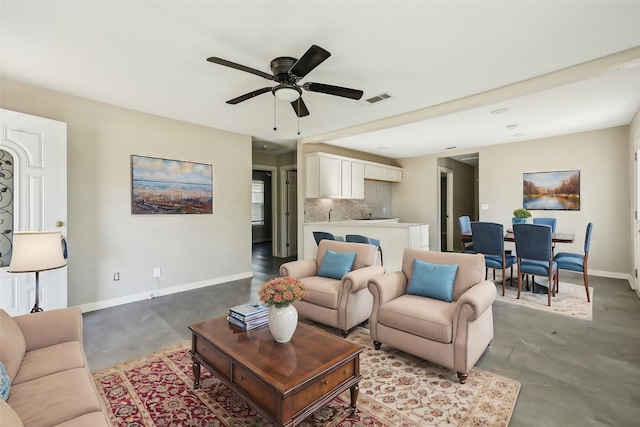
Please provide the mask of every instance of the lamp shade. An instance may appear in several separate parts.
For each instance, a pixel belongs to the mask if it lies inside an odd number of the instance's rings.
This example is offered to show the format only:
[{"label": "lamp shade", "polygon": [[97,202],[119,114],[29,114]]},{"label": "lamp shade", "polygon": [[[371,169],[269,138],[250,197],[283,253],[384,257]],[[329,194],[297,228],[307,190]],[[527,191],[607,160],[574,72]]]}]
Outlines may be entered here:
[{"label": "lamp shade", "polygon": [[286,102],[292,102],[296,100],[300,97],[301,93],[300,89],[292,86],[282,85],[277,85],[273,90],[274,95],[278,100]]},{"label": "lamp shade", "polygon": [[63,255],[60,232],[52,231],[54,232],[15,232],[13,238],[13,249],[12,258],[8,270],[10,273],[36,272],[55,269],[65,266],[67,262]]}]

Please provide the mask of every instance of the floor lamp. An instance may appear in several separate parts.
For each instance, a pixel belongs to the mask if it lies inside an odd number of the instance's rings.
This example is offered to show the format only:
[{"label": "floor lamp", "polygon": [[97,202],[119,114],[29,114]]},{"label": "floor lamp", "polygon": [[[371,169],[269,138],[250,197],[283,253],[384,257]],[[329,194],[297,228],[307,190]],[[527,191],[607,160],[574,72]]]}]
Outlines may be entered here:
[{"label": "floor lamp", "polygon": [[42,271],[52,270],[65,266],[67,262],[63,255],[60,232],[16,232],[13,236],[13,243],[12,256],[8,271],[12,273],[24,273],[35,272],[35,303],[30,313],[44,311],[39,306],[39,273]]}]

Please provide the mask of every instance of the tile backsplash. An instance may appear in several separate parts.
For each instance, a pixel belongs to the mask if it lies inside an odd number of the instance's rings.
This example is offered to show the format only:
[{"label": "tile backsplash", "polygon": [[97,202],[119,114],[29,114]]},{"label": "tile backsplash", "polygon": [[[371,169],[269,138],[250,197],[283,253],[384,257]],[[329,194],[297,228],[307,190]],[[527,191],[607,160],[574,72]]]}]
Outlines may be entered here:
[{"label": "tile backsplash", "polygon": [[391,182],[376,181],[366,179],[364,187],[364,199],[306,199],[304,207],[305,211],[305,222],[310,222],[327,221],[329,218],[329,210],[332,209],[331,214],[331,221],[335,221],[364,218],[371,214],[372,217],[392,217],[391,206]]}]

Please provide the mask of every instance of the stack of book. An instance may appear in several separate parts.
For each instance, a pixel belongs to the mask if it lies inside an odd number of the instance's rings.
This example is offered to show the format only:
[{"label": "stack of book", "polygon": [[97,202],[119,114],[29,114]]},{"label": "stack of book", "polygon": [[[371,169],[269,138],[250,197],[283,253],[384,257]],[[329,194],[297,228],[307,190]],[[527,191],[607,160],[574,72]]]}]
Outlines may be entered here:
[{"label": "stack of book", "polygon": [[268,320],[269,306],[266,304],[248,304],[248,303],[230,308],[228,317],[227,318],[230,323],[243,329],[244,330],[248,330],[263,326],[268,324]]}]

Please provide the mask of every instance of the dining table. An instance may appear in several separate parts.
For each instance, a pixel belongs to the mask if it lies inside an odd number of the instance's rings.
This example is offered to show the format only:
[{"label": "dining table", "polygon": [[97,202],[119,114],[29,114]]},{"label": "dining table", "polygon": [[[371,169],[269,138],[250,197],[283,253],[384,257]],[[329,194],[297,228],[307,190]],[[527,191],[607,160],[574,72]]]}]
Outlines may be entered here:
[{"label": "dining table", "polygon": [[[571,233],[552,233],[552,243],[573,243],[575,240],[575,235]],[[507,229],[507,231],[504,236],[504,242],[515,242],[515,237],[513,232],[511,229]],[[472,241],[472,233],[461,233],[461,238],[469,240],[467,241]]]}]

